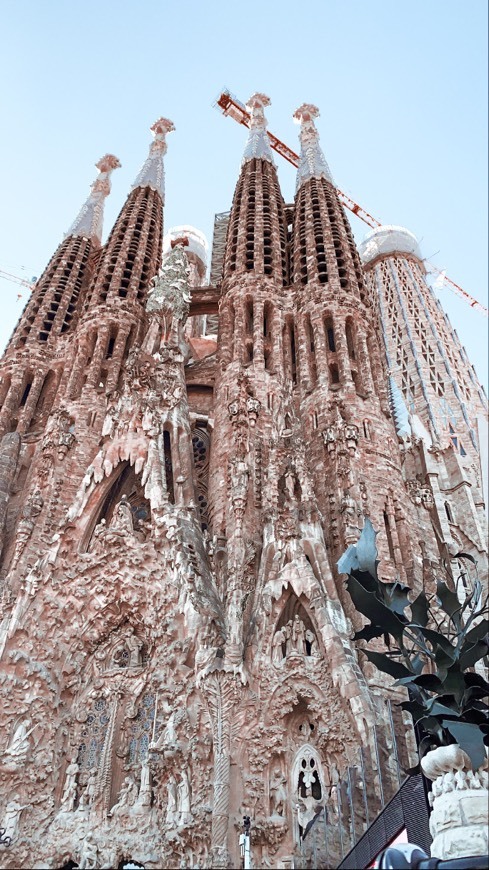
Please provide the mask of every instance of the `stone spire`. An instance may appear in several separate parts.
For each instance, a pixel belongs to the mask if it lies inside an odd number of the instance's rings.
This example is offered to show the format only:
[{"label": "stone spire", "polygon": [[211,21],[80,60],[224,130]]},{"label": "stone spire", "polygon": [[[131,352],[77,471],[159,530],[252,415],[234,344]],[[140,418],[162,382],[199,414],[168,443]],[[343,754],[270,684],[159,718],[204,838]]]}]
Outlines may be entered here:
[{"label": "stone spire", "polygon": [[111,189],[110,176],[113,170],[121,166],[118,158],[111,154],[107,154],[98,161],[96,166],[99,171],[99,175],[92,185],[90,195],[75,220],[66,234],[66,237],[73,236],[87,238],[100,244],[102,235],[104,202]]},{"label": "stone spire", "polygon": [[300,161],[297,174],[296,191],[307,181],[312,178],[324,178],[333,184],[332,175],[319,143],[319,135],[313,120],[319,116],[319,109],[311,104],[302,104],[293,115],[295,121],[301,125],[300,137],[301,145]]},{"label": "stone spire", "polygon": [[166,134],[175,130],[173,122],[165,118],[160,118],[150,128],[155,140],[151,144],[149,154],[131,189],[149,187],[159,192],[164,203],[165,192],[164,181],[164,172],[163,157],[167,150],[166,139]]},{"label": "stone spire", "polygon": [[264,108],[272,103],[264,93],[255,93],[250,98],[246,106],[251,115],[250,131],[243,157],[243,163],[256,158],[266,160],[275,165],[266,129],[267,123],[264,113]]}]

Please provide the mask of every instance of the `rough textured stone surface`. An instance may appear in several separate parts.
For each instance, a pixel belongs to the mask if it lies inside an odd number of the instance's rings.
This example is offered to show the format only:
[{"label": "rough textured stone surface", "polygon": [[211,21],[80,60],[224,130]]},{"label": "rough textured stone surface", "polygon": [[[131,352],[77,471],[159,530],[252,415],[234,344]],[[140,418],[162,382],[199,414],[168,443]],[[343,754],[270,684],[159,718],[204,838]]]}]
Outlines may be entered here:
[{"label": "rough textured stone surface", "polygon": [[[449,443],[398,437],[391,410],[378,300],[366,280],[348,223],[320,154],[310,105],[300,111],[307,147],[294,206],[284,205],[275,168],[264,149],[248,148],[233,201],[220,287],[202,289],[203,265],[176,237],[160,272],[162,243],[162,184],[135,184],[104,247],[77,235],[66,237],[37,285],[2,360],[1,433],[19,433],[20,445],[8,440],[0,468],[3,521],[0,707],[0,825],[7,828],[13,844],[0,855],[1,866],[59,867],[70,860],[85,868],[114,867],[130,857],[148,867],[238,867],[242,815],[252,816],[254,866],[291,867],[303,828],[336,792],[338,780],[363,750],[373,792],[378,778],[375,736],[380,746],[384,781],[396,785],[382,679],[353,647],[352,627],[359,627],[335,564],[347,545],[357,540],[366,515],[378,530],[382,578],[407,580],[415,589],[432,589],[443,559],[449,562],[454,540],[483,563],[486,551],[476,532],[477,484]],[[46,340],[40,333],[49,299],[74,310],[65,332],[55,317]],[[254,95],[253,143],[264,138],[264,95]],[[152,177],[162,180],[162,144],[151,152]],[[444,502],[448,491],[454,516],[449,521]],[[213,339],[202,333],[207,317]]]}]

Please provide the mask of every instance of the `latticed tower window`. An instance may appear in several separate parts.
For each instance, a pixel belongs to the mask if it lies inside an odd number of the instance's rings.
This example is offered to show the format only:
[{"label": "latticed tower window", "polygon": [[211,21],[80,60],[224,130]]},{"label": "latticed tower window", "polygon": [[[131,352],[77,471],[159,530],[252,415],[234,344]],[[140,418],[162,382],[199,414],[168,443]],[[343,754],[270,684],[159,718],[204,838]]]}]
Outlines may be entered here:
[{"label": "latticed tower window", "polygon": [[467,455],[465,450],[461,439],[459,435],[453,426],[450,423],[449,426],[450,439],[452,444],[456,451],[463,457]]}]

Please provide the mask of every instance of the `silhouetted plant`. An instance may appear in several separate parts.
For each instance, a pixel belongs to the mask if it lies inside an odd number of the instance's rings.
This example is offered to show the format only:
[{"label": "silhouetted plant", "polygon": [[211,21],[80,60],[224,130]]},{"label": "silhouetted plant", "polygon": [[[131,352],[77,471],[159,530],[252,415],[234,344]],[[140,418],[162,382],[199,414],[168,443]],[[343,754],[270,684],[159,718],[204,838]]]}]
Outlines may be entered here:
[{"label": "silhouetted plant", "polygon": [[[338,571],[348,574],[346,585],[356,610],[370,621],[354,635],[354,640],[368,643],[382,637],[387,651],[381,652],[362,647],[362,651],[375,666],[395,679],[396,684],[408,688],[409,699],[401,704],[402,709],[410,713],[415,724],[424,735],[419,744],[420,758],[431,748],[456,743],[469,755],[474,770],[481,766],[485,757],[485,744],[489,745],[488,695],[489,682],[472,668],[489,652],[488,597],[483,600],[481,582],[476,578],[472,591],[466,594],[463,603],[443,579],[437,580],[436,594],[430,597],[423,592],[415,597],[410,588],[398,582],[384,582],[378,578],[376,534],[368,517],[358,543],[350,546],[338,562]],[[453,558],[477,563],[470,554],[459,553]],[[419,765],[408,772],[413,774],[419,770]]]}]

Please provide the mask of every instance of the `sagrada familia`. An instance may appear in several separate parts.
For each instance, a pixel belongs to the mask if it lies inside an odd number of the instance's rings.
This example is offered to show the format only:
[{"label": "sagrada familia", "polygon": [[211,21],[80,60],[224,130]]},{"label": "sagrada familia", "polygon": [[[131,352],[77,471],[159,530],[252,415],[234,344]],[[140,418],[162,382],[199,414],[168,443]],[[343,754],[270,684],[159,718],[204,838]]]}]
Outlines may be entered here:
[{"label": "sagrada familia", "polygon": [[[9,845],[0,845],[0,866],[7,868],[221,868],[241,866],[240,841],[244,816],[250,819],[253,867],[339,866],[333,833],[341,823],[341,785],[353,770],[373,796],[397,777],[393,756],[412,757],[414,736],[381,676],[351,640],[360,623],[336,563],[369,518],[377,534],[381,577],[428,591],[461,551],[476,559],[480,578],[487,574],[482,437],[488,403],[468,357],[428,284],[416,238],[400,226],[373,229],[358,250],[318,139],[316,107],[304,103],[293,116],[300,125],[301,153],[294,204],[284,203],[266,129],[267,96],[255,94],[248,103],[252,121],[230,214],[217,216],[209,285],[204,236],[188,225],[163,234],[164,158],[172,122],[161,117],[153,126],[150,152],[105,243],[102,239],[103,206],[118,159],[106,154],[82,210],[39,278],[0,363],[0,546],[1,550],[0,679],[0,827]],[[321,838],[304,835],[321,809],[332,836]]]}]

